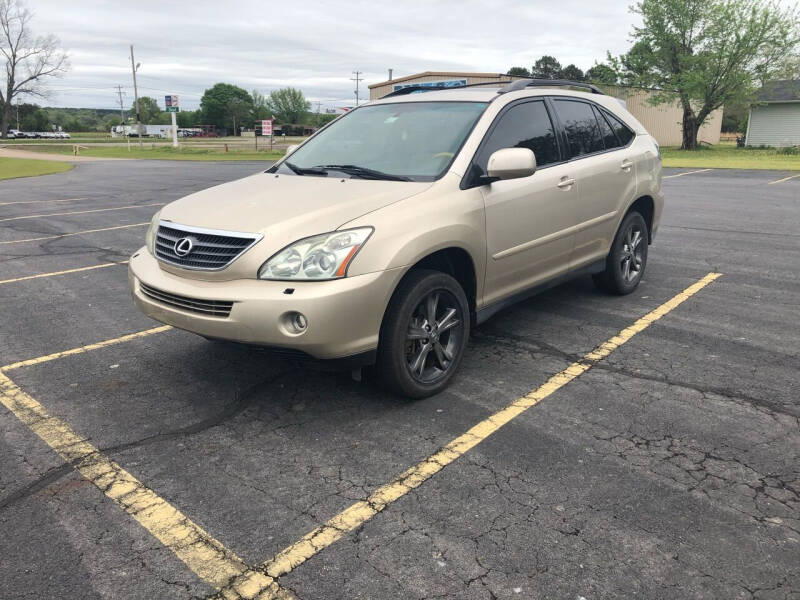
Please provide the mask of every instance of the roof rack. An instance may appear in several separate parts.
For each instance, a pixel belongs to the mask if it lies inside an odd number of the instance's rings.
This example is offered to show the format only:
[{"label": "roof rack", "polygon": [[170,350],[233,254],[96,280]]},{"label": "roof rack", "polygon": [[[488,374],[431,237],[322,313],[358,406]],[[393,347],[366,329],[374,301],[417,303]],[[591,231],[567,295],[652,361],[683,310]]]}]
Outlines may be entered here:
[{"label": "roof rack", "polygon": [[460,89],[469,87],[484,86],[499,86],[513,83],[509,80],[507,81],[498,81],[475,83],[471,84],[454,86],[438,85],[410,85],[393,91],[381,97],[380,99],[411,94],[417,92],[436,91],[452,89]]},{"label": "roof rack", "polygon": [[500,94],[521,90],[530,87],[572,87],[590,89],[591,93],[605,95],[600,89],[590,83],[556,79],[552,80],[544,79],[520,79],[510,83],[499,91]]}]

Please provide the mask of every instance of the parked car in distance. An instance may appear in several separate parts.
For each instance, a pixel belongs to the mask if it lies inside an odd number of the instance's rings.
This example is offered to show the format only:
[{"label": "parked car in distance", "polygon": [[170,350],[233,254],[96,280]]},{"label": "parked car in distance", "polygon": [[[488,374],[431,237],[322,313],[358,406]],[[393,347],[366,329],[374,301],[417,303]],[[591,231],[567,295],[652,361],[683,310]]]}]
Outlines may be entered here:
[{"label": "parked car in distance", "polygon": [[406,88],[357,108],[327,125],[265,172],[198,192],[168,204],[152,218],[144,246],[130,258],[129,279],[136,305],[151,318],[210,338],[263,345],[315,359],[336,359],[349,366],[374,363],[385,384],[398,394],[419,399],[445,389],[462,361],[471,329],[507,306],[570,278],[591,274],[598,287],[611,294],[629,294],[640,284],[662,211],[661,158],[657,142],[619,102],[587,84],[520,79],[503,87],[471,86],[441,90]]},{"label": "parked car in distance", "polygon": [[18,130],[10,129],[7,132],[7,139],[14,139],[18,137]]}]

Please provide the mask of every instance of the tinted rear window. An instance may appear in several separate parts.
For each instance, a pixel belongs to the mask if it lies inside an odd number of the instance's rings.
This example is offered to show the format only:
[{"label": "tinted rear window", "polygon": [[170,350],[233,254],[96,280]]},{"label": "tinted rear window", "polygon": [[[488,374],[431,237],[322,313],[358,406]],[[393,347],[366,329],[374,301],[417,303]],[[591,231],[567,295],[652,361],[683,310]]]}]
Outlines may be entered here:
[{"label": "tinted rear window", "polygon": [[631,129],[620,120],[611,114],[605,111],[603,111],[611,126],[614,130],[622,146],[626,146],[635,135]]},{"label": "tinted rear window", "polygon": [[584,102],[558,99],[554,101],[560,119],[565,129],[567,135],[571,157],[602,151],[605,147],[592,106]]},{"label": "tinted rear window", "polygon": [[620,146],[621,145],[610,125],[600,111],[595,106],[595,113],[601,132],[606,149],[612,149]]}]

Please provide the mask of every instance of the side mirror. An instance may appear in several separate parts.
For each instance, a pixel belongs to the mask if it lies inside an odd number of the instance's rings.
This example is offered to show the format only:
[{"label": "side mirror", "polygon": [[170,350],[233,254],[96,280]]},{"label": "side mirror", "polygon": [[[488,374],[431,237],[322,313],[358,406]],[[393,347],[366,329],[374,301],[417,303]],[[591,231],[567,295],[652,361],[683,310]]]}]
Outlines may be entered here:
[{"label": "side mirror", "polygon": [[288,156],[288,155],[292,153],[297,149],[299,145],[295,144],[293,145],[291,145],[287,146],[285,154]]},{"label": "side mirror", "polygon": [[487,166],[487,174],[489,178],[503,180],[527,177],[535,173],[537,166],[535,155],[529,148],[505,148],[496,151],[490,156]]}]

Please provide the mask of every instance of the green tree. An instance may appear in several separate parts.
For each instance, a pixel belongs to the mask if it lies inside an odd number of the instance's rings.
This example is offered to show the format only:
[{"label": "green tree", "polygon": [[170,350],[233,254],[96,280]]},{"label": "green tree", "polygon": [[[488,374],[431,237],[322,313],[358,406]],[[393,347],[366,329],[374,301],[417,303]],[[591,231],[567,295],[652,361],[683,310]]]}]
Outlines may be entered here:
[{"label": "green tree", "polygon": [[605,64],[595,63],[596,64],[586,71],[585,75],[585,79],[590,82],[596,83],[613,85],[618,83],[618,78],[617,71],[610,66]]},{"label": "green tree", "polygon": [[321,127],[325,125],[335,119],[338,115],[334,114],[322,113],[314,113],[313,123],[315,127]]},{"label": "green tree", "polygon": [[282,124],[298,124],[305,120],[306,114],[311,107],[311,103],[307,101],[300,90],[288,87],[270,92],[269,96],[267,100],[267,105],[278,122]]},{"label": "green tree", "polygon": [[253,101],[253,116],[255,121],[269,119],[272,115],[268,105],[268,98],[262,93],[254,89],[251,94]]},{"label": "green tree", "polygon": [[179,128],[190,128],[200,123],[201,117],[201,111],[182,111],[178,113],[176,121]]},{"label": "green tree", "polygon": [[574,64],[570,64],[562,69],[560,76],[561,78],[572,81],[583,81],[585,77],[584,72]]},{"label": "green tree", "polygon": [[[157,102],[153,97],[140,97],[138,101],[139,107],[139,119],[142,124],[157,124],[159,115],[162,112]],[[131,115],[136,119],[136,103],[134,102],[131,108]]]},{"label": "green tree", "polygon": [[766,81],[785,68],[786,57],[796,55],[800,34],[798,30],[800,19],[796,6],[783,9],[770,0],[640,0],[631,10],[642,18],[642,25],[633,29],[634,46],[628,54],[613,60],[625,82],[663,90],[653,98],[653,103],[678,100],[683,110],[683,127],[682,149],[696,149],[698,130],[710,114],[727,103],[740,101],[753,93],[759,82]]},{"label": "green tree", "polygon": [[22,129],[26,131],[52,131],[52,124],[46,111],[42,109],[38,108],[36,110],[26,115],[20,122]]},{"label": "green tree", "polygon": [[205,91],[200,102],[200,109],[204,124],[212,124],[219,128],[233,129],[233,118],[229,111],[233,106],[238,112],[240,103],[231,103],[232,99],[239,99],[243,106],[247,107],[252,115],[253,100],[250,94],[245,90],[235,85],[224,83],[218,83]]},{"label": "green tree", "polygon": [[507,70],[507,75],[511,76],[526,77],[530,77],[531,75],[530,71],[524,67],[513,67]]},{"label": "green tree", "polygon": [[70,132],[86,131],[87,130],[81,121],[75,116],[71,116],[62,124],[62,128],[67,131]]},{"label": "green tree", "polygon": [[231,120],[232,125],[233,135],[238,135],[243,127],[248,127],[247,121],[249,121],[253,113],[253,106],[240,98],[234,97],[229,100],[227,107],[227,112],[228,116]]},{"label": "green tree", "polygon": [[562,77],[562,68],[560,63],[554,56],[544,55],[534,63],[531,72],[532,77],[539,79],[558,79]]}]

